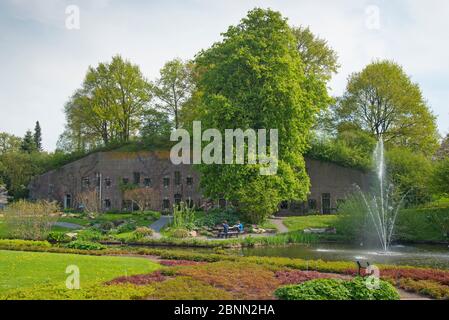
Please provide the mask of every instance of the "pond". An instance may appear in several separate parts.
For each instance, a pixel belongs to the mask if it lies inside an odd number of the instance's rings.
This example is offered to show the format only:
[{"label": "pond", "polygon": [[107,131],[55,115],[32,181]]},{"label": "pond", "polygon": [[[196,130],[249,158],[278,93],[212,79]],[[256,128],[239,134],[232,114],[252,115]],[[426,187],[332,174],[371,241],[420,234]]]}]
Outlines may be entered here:
[{"label": "pond", "polygon": [[346,244],[328,244],[295,245],[280,247],[260,247],[239,249],[240,253],[245,256],[271,256],[297,258],[309,260],[315,260],[320,259],[330,261],[347,261],[366,260],[373,264],[412,265],[410,266],[432,267],[449,269],[449,247],[446,245],[397,245],[391,246],[390,252],[386,254],[376,249],[369,249],[357,246]]}]

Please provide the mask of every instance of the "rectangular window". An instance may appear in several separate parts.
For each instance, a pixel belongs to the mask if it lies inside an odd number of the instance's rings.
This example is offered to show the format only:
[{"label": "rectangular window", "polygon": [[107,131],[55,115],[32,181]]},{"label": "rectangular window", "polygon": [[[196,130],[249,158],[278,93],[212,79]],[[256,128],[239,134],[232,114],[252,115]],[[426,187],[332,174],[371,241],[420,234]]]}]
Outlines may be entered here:
[{"label": "rectangular window", "polygon": [[169,199],[164,199],[163,202],[163,209],[165,210],[169,210],[170,208],[170,203]]},{"label": "rectangular window", "polygon": [[322,213],[325,214],[331,214],[331,195],[328,193],[323,193],[322,196]]},{"label": "rectangular window", "polygon": [[123,184],[126,185],[129,183],[129,179],[127,178],[123,178],[122,181]]},{"label": "rectangular window", "polygon": [[90,186],[90,181],[89,177],[83,177],[82,180],[82,187],[85,187],[86,188]]},{"label": "rectangular window", "polygon": [[308,208],[310,211],[314,211],[317,210],[317,203],[316,199],[309,199],[308,202]]},{"label": "rectangular window", "polygon": [[104,209],[109,210],[111,207],[111,200],[109,199],[105,199],[104,202]]},{"label": "rectangular window", "polygon": [[151,187],[151,179],[149,178],[145,178],[144,181],[144,186],[147,187]]},{"label": "rectangular window", "polygon": [[163,180],[163,186],[166,188],[168,188],[170,184],[170,178],[166,177],[164,177]]},{"label": "rectangular window", "polygon": [[105,178],[105,185],[106,187],[110,187],[111,185],[111,179],[109,178]]},{"label": "rectangular window", "polygon": [[135,185],[139,185],[140,184],[141,176],[139,172],[134,172],[133,175],[133,182]]},{"label": "rectangular window", "polygon": [[96,181],[95,179],[96,183],[96,187],[99,188],[101,184],[101,176],[98,172],[96,175]]},{"label": "rectangular window", "polygon": [[186,179],[186,183],[188,186],[192,186],[193,184],[193,177],[187,177]]},{"label": "rectangular window", "polygon": [[175,185],[177,186],[181,185],[181,173],[179,171],[175,171]]}]

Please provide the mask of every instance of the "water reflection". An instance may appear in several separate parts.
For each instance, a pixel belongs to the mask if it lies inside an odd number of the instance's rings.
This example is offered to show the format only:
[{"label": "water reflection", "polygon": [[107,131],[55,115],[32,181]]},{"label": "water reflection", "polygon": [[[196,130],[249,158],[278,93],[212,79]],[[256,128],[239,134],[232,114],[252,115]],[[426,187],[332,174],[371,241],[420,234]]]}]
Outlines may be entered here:
[{"label": "water reflection", "polygon": [[399,245],[391,246],[389,251],[385,252],[374,249],[369,249],[358,246],[347,245],[343,244],[317,244],[315,245],[295,245],[283,247],[246,248],[241,250],[241,254],[248,256],[252,255],[259,256],[276,256],[307,259],[314,260],[318,259],[334,261],[353,261],[362,259],[371,261],[370,263],[401,265],[406,265],[444,268],[449,269],[449,249],[447,245]]}]

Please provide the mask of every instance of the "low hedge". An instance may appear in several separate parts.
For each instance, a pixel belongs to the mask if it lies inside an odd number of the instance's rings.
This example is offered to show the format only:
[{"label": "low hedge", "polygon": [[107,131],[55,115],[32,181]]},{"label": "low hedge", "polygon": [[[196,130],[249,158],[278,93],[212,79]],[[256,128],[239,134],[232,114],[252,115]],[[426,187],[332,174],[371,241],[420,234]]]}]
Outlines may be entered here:
[{"label": "low hedge", "polygon": [[345,281],[338,279],[317,279],[305,282],[301,284],[285,286],[278,288],[275,292],[275,296],[282,300],[397,300],[400,298],[398,293],[394,287],[389,283],[379,279],[379,288],[375,289],[376,288],[369,289],[364,278],[357,277],[350,281]]},{"label": "low hedge", "polygon": [[50,248],[51,244],[47,241],[24,240],[15,239],[15,240],[4,239],[0,239],[0,248],[6,249],[10,248],[13,250],[17,248],[29,247],[36,248]]},{"label": "low hedge", "polygon": [[102,250],[106,249],[106,246],[103,245],[98,243],[86,241],[76,240],[67,244],[67,247],[72,249],[87,250]]}]

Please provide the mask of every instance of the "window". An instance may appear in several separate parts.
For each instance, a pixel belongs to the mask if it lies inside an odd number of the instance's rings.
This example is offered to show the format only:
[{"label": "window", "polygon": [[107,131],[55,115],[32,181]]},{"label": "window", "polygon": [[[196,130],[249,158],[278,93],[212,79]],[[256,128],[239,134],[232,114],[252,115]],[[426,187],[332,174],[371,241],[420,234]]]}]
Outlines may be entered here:
[{"label": "window", "polygon": [[180,194],[176,194],[175,193],[174,198],[175,205],[179,206],[182,200],[182,195]]},{"label": "window", "polygon": [[181,185],[181,173],[179,171],[175,171],[175,185],[177,186]]},{"label": "window", "polygon": [[99,188],[101,184],[101,176],[98,172],[96,175],[96,187]]},{"label": "window", "polygon": [[144,181],[144,186],[147,187],[151,187],[151,178],[145,178]]},{"label": "window", "polygon": [[331,214],[331,195],[328,193],[323,193],[322,196],[322,213],[325,214]]},{"label": "window", "polygon": [[163,198],[163,209],[165,210],[169,210],[170,208],[170,203],[169,199],[165,198],[164,200]]},{"label": "window", "polygon": [[111,200],[109,199],[105,199],[104,202],[104,209],[109,210],[111,207]]},{"label": "window", "polygon": [[187,177],[186,179],[186,183],[188,186],[192,186],[193,184],[193,177]]},{"label": "window", "polygon": [[54,185],[53,184],[49,184],[48,193],[51,194],[54,192]]},{"label": "window", "polygon": [[317,210],[317,203],[316,199],[309,199],[308,202],[308,208],[310,211],[314,211]]},{"label": "window", "polygon": [[90,181],[89,177],[83,177],[82,180],[82,186],[86,188],[90,186]]},{"label": "window", "polygon": [[170,184],[170,178],[166,177],[164,177],[163,180],[163,186],[166,188],[168,188]]},{"label": "window", "polygon": [[72,196],[69,194],[68,193],[65,197],[64,205],[64,209],[72,208]]},{"label": "window", "polygon": [[122,181],[123,184],[126,185],[129,183],[129,179],[127,178],[123,178]]},{"label": "window", "polygon": [[280,209],[283,210],[287,210],[289,207],[289,202],[287,201],[282,201],[280,205]]},{"label": "window", "polygon": [[110,187],[111,185],[111,179],[109,178],[105,178],[105,185],[106,187]]},{"label": "window", "polygon": [[141,177],[139,172],[134,172],[133,175],[133,182],[135,185],[139,185],[140,183]]}]

